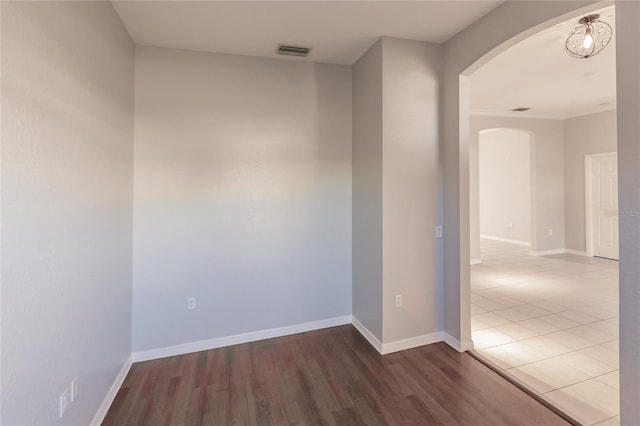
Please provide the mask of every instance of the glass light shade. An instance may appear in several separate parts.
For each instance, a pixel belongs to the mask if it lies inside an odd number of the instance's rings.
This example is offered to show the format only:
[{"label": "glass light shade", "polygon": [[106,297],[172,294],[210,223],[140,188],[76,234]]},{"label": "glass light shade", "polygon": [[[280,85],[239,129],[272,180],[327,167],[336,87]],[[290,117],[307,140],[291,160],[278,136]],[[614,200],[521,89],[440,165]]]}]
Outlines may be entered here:
[{"label": "glass light shade", "polygon": [[612,38],[612,30],[609,24],[599,21],[599,14],[582,17],[579,22],[581,25],[572,30],[565,43],[565,49],[572,57],[585,59],[593,56],[599,53],[608,45]]}]

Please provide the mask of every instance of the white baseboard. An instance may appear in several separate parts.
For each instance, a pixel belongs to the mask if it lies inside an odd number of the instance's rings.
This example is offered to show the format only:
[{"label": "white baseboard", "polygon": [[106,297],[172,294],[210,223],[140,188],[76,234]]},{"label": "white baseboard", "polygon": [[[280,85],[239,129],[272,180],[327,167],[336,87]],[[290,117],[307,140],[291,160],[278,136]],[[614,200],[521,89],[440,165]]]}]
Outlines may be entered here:
[{"label": "white baseboard", "polygon": [[470,264],[471,265],[481,264],[482,263],[482,259],[471,259]]},{"label": "white baseboard", "polygon": [[352,324],[369,343],[381,354],[383,353],[383,348],[382,344],[378,338],[369,330],[354,316],[352,316]]},{"label": "white baseboard", "polygon": [[530,251],[529,255],[534,256],[545,256],[549,255],[562,254],[566,253],[566,249],[552,249],[554,250],[538,251]]},{"label": "white baseboard", "polygon": [[454,349],[459,352],[463,352],[475,349],[474,348],[472,340],[464,341],[463,342],[457,339],[445,332],[443,332],[443,338],[444,342]]},{"label": "white baseboard", "polygon": [[499,237],[491,236],[482,234],[479,238],[486,239],[501,242],[502,242],[530,247],[531,246],[530,242],[523,241],[510,239]]},{"label": "white baseboard", "polygon": [[427,334],[382,344],[382,350],[381,352],[383,355],[400,351],[410,349],[443,341],[443,332],[436,332],[434,333]]},{"label": "white baseboard", "polygon": [[133,362],[137,362],[173,356],[219,348],[239,344],[306,332],[340,325],[351,324],[352,320],[351,314],[345,316],[337,317],[294,325],[264,330],[187,343],[143,351],[135,352],[132,355]]},{"label": "white baseboard", "polygon": [[107,413],[126,377],[132,365],[132,354],[128,358],[116,377],[99,408],[96,414],[90,424],[93,426],[100,426],[104,420]]},{"label": "white baseboard", "polygon": [[590,257],[586,252],[582,251],[575,250],[563,248],[564,249],[558,249],[542,251],[531,251],[529,254],[533,256],[542,256],[558,254],[570,254],[588,257]]},{"label": "white baseboard", "polygon": [[382,355],[388,354],[417,347],[435,343],[443,341],[443,334],[441,331],[409,338],[386,343],[383,343],[354,316],[353,315],[352,323],[354,326],[367,341]]},{"label": "white baseboard", "polygon": [[581,256],[590,257],[585,251],[581,251],[570,249],[565,249],[565,253],[570,254],[577,255]]}]

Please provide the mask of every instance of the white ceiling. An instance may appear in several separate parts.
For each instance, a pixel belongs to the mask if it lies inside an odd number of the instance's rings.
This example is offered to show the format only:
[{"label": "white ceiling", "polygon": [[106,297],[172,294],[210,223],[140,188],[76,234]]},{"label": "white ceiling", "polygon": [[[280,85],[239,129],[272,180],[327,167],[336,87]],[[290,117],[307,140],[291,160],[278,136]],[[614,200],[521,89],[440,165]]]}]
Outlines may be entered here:
[{"label": "white ceiling", "polygon": [[[503,0],[383,1],[300,0],[296,1],[219,1],[113,0],[114,7],[134,40],[138,44],[191,50],[351,65],[380,35],[442,43],[501,4]],[[615,108],[615,38],[601,54],[585,60],[571,58],[564,50],[564,42],[570,30],[577,25],[578,17],[541,32],[508,49],[476,72],[471,78],[471,106],[474,113],[562,119]],[[279,43],[313,47],[309,58],[285,57],[274,53]],[[614,7],[598,10],[603,20],[615,27]],[[515,107],[531,107],[530,111],[519,113],[509,112]]]},{"label": "white ceiling", "polygon": [[144,45],[264,57],[283,57],[275,53],[278,44],[282,43],[312,47],[311,55],[305,60],[349,65],[355,62],[380,35],[442,43],[499,5],[504,0],[433,1],[198,1],[113,1],[114,6],[135,42]]},{"label": "white ceiling", "polygon": [[[541,32],[508,49],[488,63],[471,76],[471,108],[474,113],[563,119],[615,108],[616,99],[615,34],[615,14],[613,6],[598,11],[602,20],[610,24],[614,30],[613,40],[601,53],[588,59],[576,59],[569,56],[564,50],[564,42],[570,31],[575,27],[580,16]],[[531,107],[530,111],[519,113],[508,112],[516,107]]]}]

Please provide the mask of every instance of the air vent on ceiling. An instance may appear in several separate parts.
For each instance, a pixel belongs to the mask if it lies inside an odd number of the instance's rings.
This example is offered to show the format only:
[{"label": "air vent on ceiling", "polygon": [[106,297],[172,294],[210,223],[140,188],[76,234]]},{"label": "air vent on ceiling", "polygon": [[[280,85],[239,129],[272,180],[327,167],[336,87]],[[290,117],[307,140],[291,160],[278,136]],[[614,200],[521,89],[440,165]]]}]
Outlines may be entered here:
[{"label": "air vent on ceiling", "polygon": [[522,112],[530,110],[532,108],[524,107],[520,107],[512,109],[512,111],[517,112]]},{"label": "air vent on ceiling", "polygon": [[309,55],[311,48],[295,46],[285,45],[280,44],[278,47],[277,53],[280,54],[285,55],[305,57]]}]

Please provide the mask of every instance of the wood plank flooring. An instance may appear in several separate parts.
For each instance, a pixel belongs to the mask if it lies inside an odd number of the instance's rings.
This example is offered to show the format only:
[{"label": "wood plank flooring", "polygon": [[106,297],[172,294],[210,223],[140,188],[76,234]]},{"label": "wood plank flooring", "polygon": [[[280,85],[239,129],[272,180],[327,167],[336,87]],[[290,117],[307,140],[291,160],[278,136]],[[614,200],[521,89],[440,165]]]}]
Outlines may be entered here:
[{"label": "wood plank flooring", "polygon": [[105,425],[386,425],[568,425],[564,420],[467,354],[460,354],[442,343],[417,348],[383,356],[379,355],[350,324],[307,333],[134,364],[105,419]]}]

